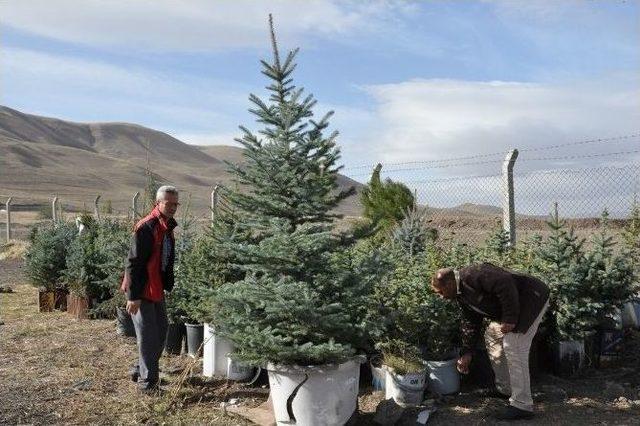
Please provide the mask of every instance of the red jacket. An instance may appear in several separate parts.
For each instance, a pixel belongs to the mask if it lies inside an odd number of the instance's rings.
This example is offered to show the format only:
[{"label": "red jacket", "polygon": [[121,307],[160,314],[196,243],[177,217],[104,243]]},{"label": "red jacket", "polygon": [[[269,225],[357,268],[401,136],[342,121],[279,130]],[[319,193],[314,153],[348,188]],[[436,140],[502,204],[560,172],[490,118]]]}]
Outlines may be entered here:
[{"label": "red jacket", "polygon": [[[162,215],[157,207],[135,225],[125,273],[121,288],[127,295],[127,300],[137,300],[144,299],[154,302],[162,301],[164,294],[164,290],[169,291],[173,288],[174,278],[173,266],[175,255],[175,242],[172,230],[178,225],[173,218],[169,219]],[[170,248],[167,264],[164,271],[162,271],[163,242],[166,234],[169,238]]]}]

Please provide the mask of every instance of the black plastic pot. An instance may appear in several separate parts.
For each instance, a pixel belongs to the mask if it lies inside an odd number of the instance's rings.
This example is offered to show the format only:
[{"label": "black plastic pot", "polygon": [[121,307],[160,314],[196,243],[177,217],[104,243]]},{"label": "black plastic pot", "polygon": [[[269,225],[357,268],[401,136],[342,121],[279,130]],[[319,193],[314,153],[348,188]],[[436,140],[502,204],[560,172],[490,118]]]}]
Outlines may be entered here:
[{"label": "black plastic pot", "polygon": [[184,323],[169,323],[165,343],[165,349],[166,353],[176,355],[180,355],[182,352],[185,335],[186,334],[185,327]]},{"label": "black plastic pot", "polygon": [[131,317],[124,308],[119,307],[116,310],[117,316],[116,332],[120,335],[127,337],[136,337],[135,328]]},{"label": "black plastic pot", "polygon": [[561,377],[570,377],[581,371],[585,365],[585,346],[583,341],[558,341],[554,348],[554,373]]},{"label": "black plastic pot", "polygon": [[597,345],[596,347],[597,351],[595,359],[597,368],[605,367],[614,364],[619,361],[622,355],[624,347],[624,330],[610,329],[608,330],[599,330],[597,334]]},{"label": "black plastic pot", "polygon": [[188,354],[193,357],[197,357],[201,356],[203,339],[204,328],[203,324],[192,324],[186,323],[185,326],[186,326],[187,344]]}]

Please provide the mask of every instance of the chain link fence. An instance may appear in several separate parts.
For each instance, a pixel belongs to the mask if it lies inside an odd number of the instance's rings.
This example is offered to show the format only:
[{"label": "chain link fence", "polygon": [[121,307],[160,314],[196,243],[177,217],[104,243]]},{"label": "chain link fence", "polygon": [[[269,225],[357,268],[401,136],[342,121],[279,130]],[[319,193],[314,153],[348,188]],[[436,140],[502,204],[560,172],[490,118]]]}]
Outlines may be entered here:
[{"label": "chain link fence", "polygon": [[[613,227],[621,227],[631,211],[635,198],[640,192],[640,162],[634,161],[632,156],[625,154],[627,161],[604,166],[593,163],[581,168],[556,168],[544,170],[532,170],[542,160],[568,159],[565,157],[527,158],[516,160],[513,175],[516,238],[520,241],[535,233],[544,234],[547,230],[546,221],[556,202],[560,215],[585,236],[597,228],[603,210],[608,212]],[[505,199],[508,195],[504,170],[504,153],[492,153],[441,160],[383,164],[381,177],[403,183],[415,193],[418,204],[429,210],[432,227],[437,227],[443,240],[454,240],[476,246],[481,245],[492,231],[503,225]],[[50,218],[52,196],[16,193],[0,194],[2,198],[13,196],[12,219],[12,237],[20,239],[26,238],[33,223]],[[72,219],[82,210],[93,214],[95,197],[86,190],[57,192],[62,218]],[[104,216],[132,217],[132,194],[113,194],[112,198],[105,194],[100,199],[99,210]],[[210,219],[214,201],[210,187],[193,194],[189,212],[204,226]],[[343,184],[354,184],[360,187],[368,182],[373,166],[359,166],[341,170],[349,179],[340,178]],[[361,211],[358,195],[347,201],[346,216],[358,216]],[[0,239],[4,240],[6,233],[6,212],[0,212]],[[606,152],[587,156],[593,162],[620,152]],[[144,209],[143,190],[138,201],[138,215]],[[183,192],[181,214],[191,196]],[[225,197],[218,196],[215,201],[222,209]],[[578,143],[598,143],[604,140],[592,140]],[[6,210],[4,200],[0,210]],[[553,150],[558,146],[545,147]]]},{"label": "chain link fence", "polygon": [[[598,227],[603,212],[607,210],[613,229],[620,228],[631,212],[635,200],[640,191],[640,163],[631,163],[613,166],[578,168],[562,168],[518,173],[518,160],[513,173],[515,210],[515,227],[517,240],[523,240],[534,234],[544,234],[549,231],[546,223],[557,202],[559,215],[585,237]],[[497,171],[493,174],[431,178],[425,177],[433,174],[434,167],[406,167],[396,163],[386,172],[383,164],[381,177],[401,182],[414,191],[418,205],[428,208],[431,222],[438,229],[445,240],[454,240],[476,246],[483,244],[491,231],[503,226],[503,207],[508,194],[505,182],[505,174],[500,172],[500,161],[483,161],[482,164],[491,164]],[[366,184],[363,172],[359,171],[353,177]]]}]

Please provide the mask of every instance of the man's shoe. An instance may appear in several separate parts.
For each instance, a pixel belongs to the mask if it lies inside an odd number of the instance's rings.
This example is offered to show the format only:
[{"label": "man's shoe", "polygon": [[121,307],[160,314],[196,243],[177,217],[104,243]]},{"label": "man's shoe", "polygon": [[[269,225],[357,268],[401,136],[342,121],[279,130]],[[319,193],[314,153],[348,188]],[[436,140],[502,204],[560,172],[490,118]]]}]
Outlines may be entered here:
[{"label": "man's shoe", "polygon": [[494,416],[498,420],[504,420],[509,421],[526,419],[530,419],[534,417],[534,413],[531,411],[523,410],[513,406],[508,406],[502,411],[501,411]]},{"label": "man's shoe", "polygon": [[488,398],[495,398],[499,399],[508,400],[510,397],[510,395],[507,395],[501,392],[496,388],[489,388],[487,389],[482,389],[482,390],[478,392],[479,396],[480,396]]},{"label": "man's shoe", "polygon": [[148,384],[143,386],[139,386],[139,392],[146,395],[152,396],[156,396],[160,394],[161,390],[157,383],[153,384]]},{"label": "man's shoe", "polygon": [[137,367],[133,367],[130,371],[129,373],[130,377],[133,382],[137,382],[139,378],[139,368]]}]

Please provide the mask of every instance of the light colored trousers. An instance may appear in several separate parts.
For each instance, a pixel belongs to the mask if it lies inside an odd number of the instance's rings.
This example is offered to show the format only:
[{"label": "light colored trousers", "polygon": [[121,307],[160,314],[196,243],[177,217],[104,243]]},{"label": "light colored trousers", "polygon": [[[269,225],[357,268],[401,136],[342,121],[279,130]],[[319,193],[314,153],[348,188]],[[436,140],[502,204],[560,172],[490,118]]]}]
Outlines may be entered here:
[{"label": "light colored trousers", "polygon": [[489,357],[491,361],[495,376],[496,388],[502,393],[510,396],[509,402],[513,406],[522,410],[533,411],[533,403],[530,385],[529,354],[532,341],[538,329],[540,323],[548,307],[548,301],[526,333],[516,333],[512,332],[505,334],[500,331],[501,324],[497,322],[491,322],[488,326],[485,333],[485,342]]}]

